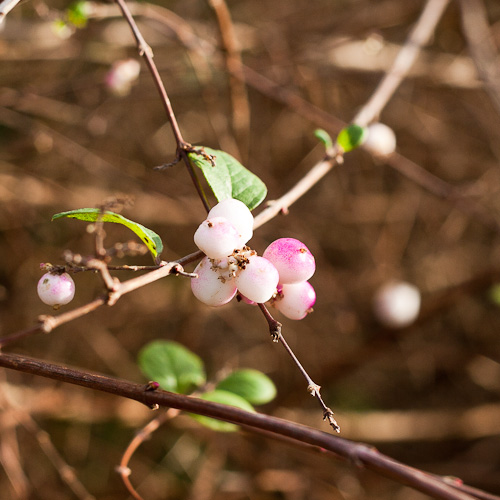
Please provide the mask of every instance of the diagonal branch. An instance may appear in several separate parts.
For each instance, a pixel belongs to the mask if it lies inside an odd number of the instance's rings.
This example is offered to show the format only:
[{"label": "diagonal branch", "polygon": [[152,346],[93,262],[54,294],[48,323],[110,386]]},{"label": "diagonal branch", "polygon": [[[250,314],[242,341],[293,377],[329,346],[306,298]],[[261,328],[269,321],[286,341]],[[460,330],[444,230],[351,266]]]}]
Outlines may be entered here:
[{"label": "diagonal branch", "polygon": [[32,358],[11,354],[0,353],[0,366],[112,394],[134,400],[151,407],[164,406],[202,415],[244,426],[249,429],[261,430],[280,437],[290,438],[299,445],[311,445],[330,452],[343,459],[376,472],[439,499],[448,500],[471,500],[480,496],[460,491],[460,480],[449,484],[449,479],[438,477],[406,465],[380,453],[371,446],[350,441],[327,433],[285,420],[257,413],[246,412],[240,409],[195,398],[159,390],[151,390],[151,384],[143,385],[119,379],[70,368]]}]

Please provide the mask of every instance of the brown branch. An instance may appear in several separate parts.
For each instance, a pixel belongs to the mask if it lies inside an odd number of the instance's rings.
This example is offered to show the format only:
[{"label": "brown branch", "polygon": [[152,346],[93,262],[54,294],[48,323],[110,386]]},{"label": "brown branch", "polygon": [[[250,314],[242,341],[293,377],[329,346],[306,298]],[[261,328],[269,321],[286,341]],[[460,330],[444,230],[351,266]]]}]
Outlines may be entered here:
[{"label": "brown branch", "polygon": [[460,11],[463,32],[466,38],[470,53],[478,71],[479,75],[484,82],[486,91],[489,93],[490,98],[498,113],[500,113],[500,72],[498,68],[498,54],[488,21],[486,9],[483,0],[458,0]]},{"label": "brown branch", "polygon": [[448,500],[470,500],[478,496],[459,491],[456,486],[450,486],[445,479],[424,472],[401,463],[380,453],[374,447],[349,441],[333,435],[281,419],[257,413],[246,412],[240,409],[195,398],[159,390],[151,390],[151,385],[140,385],[123,380],[74,369],[19,355],[0,353],[0,366],[7,368],[104,392],[131,399],[143,403],[149,407],[164,406],[202,415],[259,430],[294,440],[298,443],[319,447],[355,464],[366,468],[439,499]]},{"label": "brown branch", "polygon": [[373,93],[368,101],[358,113],[352,121],[361,126],[365,126],[378,117],[385,106],[406,76],[413,65],[420,52],[421,48],[428,42],[434,33],[436,26],[449,2],[449,0],[428,0],[418,20],[397,56],[392,66]]},{"label": "brown branch", "polygon": [[248,155],[250,119],[250,108],[247,91],[243,74],[243,68],[241,56],[236,37],[234,32],[234,28],[229,10],[225,0],[208,0],[211,6],[215,12],[224,49],[226,68],[229,74],[229,84],[232,107],[232,122],[234,131],[237,138],[241,154],[245,157]]}]

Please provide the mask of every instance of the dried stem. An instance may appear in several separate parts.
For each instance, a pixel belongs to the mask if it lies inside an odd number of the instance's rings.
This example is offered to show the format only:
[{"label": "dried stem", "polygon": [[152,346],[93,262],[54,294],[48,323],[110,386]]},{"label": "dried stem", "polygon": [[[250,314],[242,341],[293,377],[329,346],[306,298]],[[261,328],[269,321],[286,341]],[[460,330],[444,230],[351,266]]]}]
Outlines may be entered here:
[{"label": "dried stem", "polygon": [[353,122],[361,126],[365,126],[378,117],[385,106],[406,76],[413,65],[420,52],[422,47],[428,42],[433,35],[436,27],[450,0],[428,0],[418,20],[402,48],[399,52],[392,66],[373,93],[368,101],[353,119]]},{"label": "dried stem", "polygon": [[117,468],[117,471],[120,475],[129,493],[137,500],[144,500],[133,486],[130,480],[131,470],[129,467],[129,463],[133,455],[140,445],[150,437],[152,433],[156,431],[162,424],[180,414],[178,409],[170,408],[152,420],[137,433],[127,447]]},{"label": "dried stem", "polygon": [[282,324],[273,318],[264,304],[258,304],[259,307],[268,323],[270,332],[273,342],[281,342],[281,343],[296,365],[306,380],[308,392],[317,399],[323,410],[323,418],[328,421],[331,426],[336,432],[340,432],[340,428],[333,416],[333,412],[324,402],[320,393],[320,386],[314,382],[296,356],[286,341],[282,333]]}]

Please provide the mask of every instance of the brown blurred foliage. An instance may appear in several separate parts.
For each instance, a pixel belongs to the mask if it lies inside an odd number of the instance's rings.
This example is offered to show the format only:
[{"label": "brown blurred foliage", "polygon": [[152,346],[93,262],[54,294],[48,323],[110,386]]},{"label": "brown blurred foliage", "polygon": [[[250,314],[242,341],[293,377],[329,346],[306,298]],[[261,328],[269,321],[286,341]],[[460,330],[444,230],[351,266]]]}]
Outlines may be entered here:
[{"label": "brown blurred foliage", "polygon": [[[440,474],[457,476],[472,485],[500,494],[500,314],[490,292],[500,271],[499,230],[454,201],[439,198],[360,149],[347,155],[344,163],[282,215],[258,230],[251,243],[260,253],[276,237],[291,236],[305,241],[316,257],[318,268],[312,281],[318,296],[315,312],[300,323],[283,319],[284,334],[336,413],[344,437],[365,441],[403,462]],[[66,39],[54,33],[54,22],[68,3],[37,0],[15,7],[0,31],[0,336],[31,326],[39,314],[51,314],[35,294],[40,262],[60,263],[64,249],[89,255],[94,244],[82,221],[49,221],[54,212],[96,206],[111,196],[128,196],[135,202],[122,213],[158,232],[166,245],[163,259],[176,259],[195,250],[191,236],[205,213],[182,164],[161,172],[152,169],[175,158],[175,144],[154,84],[145,68],[127,96],[112,96],[104,85],[105,74],[115,60],[138,57],[129,28],[111,7]],[[225,369],[250,366],[266,373],[277,383],[278,398],[261,410],[327,430],[315,401],[307,395],[303,379],[282,348],[270,342],[266,323],[257,309],[234,302],[220,309],[210,309],[193,299],[187,279],[170,277],[126,296],[111,308],[103,308],[48,335],[32,336],[8,350],[143,382],[136,364],[137,352],[149,341],[160,338],[178,341],[202,357],[212,378]],[[236,0],[228,3],[245,64],[347,123],[373,92],[422,9],[422,1]],[[377,475],[254,435],[216,435],[181,416],[162,428],[140,448],[131,462],[132,479],[146,499],[414,499],[423,496]],[[475,203],[494,222],[500,217],[500,117],[476,71],[462,28],[458,4],[451,2],[434,36],[380,118],[397,132],[398,152],[457,188],[468,206]],[[101,500],[124,499],[127,495],[114,469],[135,430],[153,416],[138,404],[45,380],[2,371],[0,478],[1,499],[77,499],[47,459],[26,419],[31,415],[92,495]],[[206,65],[193,69],[193,60],[169,27],[154,19],[139,17],[139,26],[151,47],[185,138],[193,143],[221,148],[237,156],[268,184],[270,201],[286,192],[323,154],[312,132],[317,127],[290,107],[247,87],[251,126],[239,152],[232,127],[228,80],[219,52],[206,52]],[[371,311],[372,296],[380,285],[396,278],[416,284],[424,297],[421,318],[413,327],[389,332],[377,324]],[[170,0],[161,4],[185,20],[199,36],[218,45],[219,35],[214,14],[207,2]],[[103,290],[97,274],[78,273],[75,306],[87,303]],[[486,3],[493,42],[500,45],[500,5],[493,0]],[[108,245],[132,238],[124,227],[106,227]],[[129,264],[150,264],[149,256],[126,259]]]}]

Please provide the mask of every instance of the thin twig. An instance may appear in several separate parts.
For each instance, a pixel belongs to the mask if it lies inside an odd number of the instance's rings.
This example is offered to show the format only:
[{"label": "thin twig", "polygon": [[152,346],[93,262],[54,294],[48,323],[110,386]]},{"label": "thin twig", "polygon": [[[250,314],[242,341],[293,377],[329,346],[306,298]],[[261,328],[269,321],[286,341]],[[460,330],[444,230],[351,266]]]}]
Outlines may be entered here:
[{"label": "thin twig", "polygon": [[433,35],[436,27],[450,0],[428,0],[418,20],[397,56],[391,68],[381,81],[367,102],[353,119],[353,122],[361,126],[365,126],[378,117],[385,106],[408,73],[414,63],[420,52],[422,47],[428,42]]},{"label": "thin twig", "polygon": [[131,470],[129,467],[129,463],[133,455],[140,445],[146,440],[164,423],[178,415],[179,411],[178,409],[170,408],[152,420],[136,434],[125,450],[117,470],[130,494],[137,500],[144,500],[133,486],[130,480]]},{"label": "thin twig", "polygon": [[481,78],[484,82],[486,91],[489,93],[490,98],[498,113],[500,113],[500,72],[498,66],[498,54],[488,21],[486,8],[482,0],[458,0],[460,11],[463,30],[471,56]]},{"label": "thin twig", "polygon": [[309,393],[317,399],[323,411],[323,418],[328,421],[331,426],[336,432],[340,432],[340,428],[334,417],[333,418],[334,413],[324,402],[320,393],[321,386],[314,382],[296,356],[286,341],[282,333],[282,324],[273,318],[264,304],[258,304],[259,307],[268,323],[271,336],[274,342],[280,342],[292,359],[299,370],[307,381],[307,389]]},{"label": "thin twig", "polygon": [[229,10],[225,0],[209,0],[209,2],[215,12],[224,49],[226,68],[229,74],[229,86],[232,105],[232,122],[234,131],[237,138],[241,154],[245,157],[248,155],[250,119],[250,109],[245,81],[243,77],[243,69],[241,53],[238,47],[238,43],[234,32],[234,28]]}]

